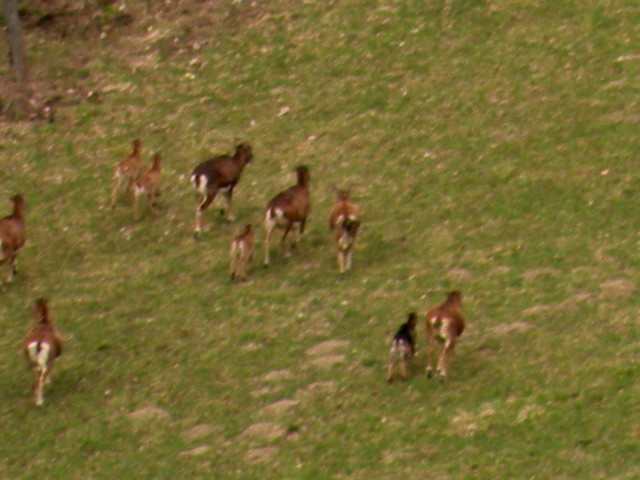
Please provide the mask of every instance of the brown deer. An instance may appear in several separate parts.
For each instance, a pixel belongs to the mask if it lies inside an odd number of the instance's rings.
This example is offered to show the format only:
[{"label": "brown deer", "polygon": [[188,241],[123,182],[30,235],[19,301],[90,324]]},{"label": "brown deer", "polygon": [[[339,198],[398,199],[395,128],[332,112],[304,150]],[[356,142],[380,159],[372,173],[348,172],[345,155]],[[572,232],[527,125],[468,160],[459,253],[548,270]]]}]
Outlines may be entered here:
[{"label": "brown deer", "polygon": [[415,343],[417,316],[415,312],[409,313],[407,321],[401,325],[392,340],[389,357],[389,361],[387,371],[387,381],[391,382],[393,378],[395,370],[399,367],[400,373],[403,379],[407,380],[407,366],[410,358],[415,356]]},{"label": "brown deer", "polygon": [[352,250],[356,240],[360,225],[360,221],[357,207],[349,200],[349,189],[338,189],[336,201],[329,214],[329,226],[333,233],[337,249],[337,255],[338,265],[340,273],[350,270],[352,265]]},{"label": "brown deer", "polygon": [[118,163],[115,170],[112,183],[111,208],[115,208],[118,193],[124,184],[126,184],[125,193],[127,196],[132,189],[141,167],[141,143],[139,139],[134,139],[132,146],[132,152],[126,157]]},{"label": "brown deer", "polygon": [[246,281],[246,267],[253,255],[254,233],[252,225],[247,224],[243,232],[232,240],[230,250],[230,265],[231,281]]},{"label": "brown deer", "polygon": [[35,403],[39,406],[43,404],[43,392],[44,384],[49,382],[56,358],[62,354],[62,343],[58,332],[49,317],[47,303],[46,299],[41,298],[35,301],[34,311],[37,322],[26,335],[23,341],[23,350],[29,369],[32,370],[34,377],[34,391]]},{"label": "brown deer", "polygon": [[158,212],[155,202],[160,195],[160,183],[161,179],[160,175],[161,171],[161,157],[160,153],[156,153],[153,158],[151,168],[146,172],[139,175],[135,182],[134,189],[134,216],[136,220],[139,219],[139,211],[138,206],[140,197],[146,195],[148,208],[152,213],[157,214]]},{"label": "brown deer", "polygon": [[263,224],[265,231],[264,250],[265,254],[264,263],[265,267],[269,265],[269,253],[270,239],[274,227],[284,228],[284,232],[281,241],[281,251],[284,256],[288,256],[289,252],[286,246],[285,240],[289,232],[292,228],[296,229],[296,237],[294,241],[294,246],[298,244],[301,236],[304,232],[306,220],[310,210],[310,204],[309,183],[310,177],[308,167],[299,165],[296,169],[297,181],[296,185],[292,186],[276,195],[268,204],[265,217]]},{"label": "brown deer", "polygon": [[[226,217],[230,221],[234,218],[231,210],[233,191],[240,179],[244,167],[253,159],[252,147],[245,143],[237,145],[233,156],[221,155],[205,161],[195,167],[190,178],[193,186],[200,194],[196,211],[195,234],[199,235],[202,229],[202,213],[214,200],[218,191],[222,191],[226,199]],[[224,208],[221,213],[225,213]]]},{"label": "brown deer", "polygon": [[13,203],[13,210],[11,214],[0,219],[0,265],[8,262],[9,268],[8,276],[5,281],[11,282],[17,272],[16,264],[18,251],[22,248],[26,240],[25,231],[24,200],[22,195],[18,194],[10,198]]},{"label": "brown deer", "polygon": [[427,312],[425,325],[426,329],[427,353],[427,374],[430,379],[433,374],[433,362],[435,354],[435,341],[441,342],[442,346],[439,356],[437,370],[440,376],[444,378],[447,374],[447,359],[453,354],[456,341],[462,334],[465,328],[465,323],[462,313],[462,294],[458,291],[452,291],[447,296],[446,301],[433,307]]}]

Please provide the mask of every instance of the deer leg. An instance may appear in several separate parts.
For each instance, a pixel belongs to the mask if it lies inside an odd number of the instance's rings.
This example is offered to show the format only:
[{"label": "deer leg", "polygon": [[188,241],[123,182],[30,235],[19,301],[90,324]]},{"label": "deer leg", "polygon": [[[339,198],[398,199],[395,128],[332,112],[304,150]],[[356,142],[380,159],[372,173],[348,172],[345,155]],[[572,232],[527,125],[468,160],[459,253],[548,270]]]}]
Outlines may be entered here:
[{"label": "deer leg", "polygon": [[351,270],[352,266],[352,252],[350,248],[346,253],[345,255],[346,257],[346,270]]},{"label": "deer leg", "polygon": [[342,251],[340,250],[338,250],[337,256],[338,260],[338,264],[339,270],[340,273],[344,273],[344,255]]},{"label": "deer leg", "polygon": [[273,229],[275,225],[275,221],[269,217],[269,212],[267,212],[267,216],[264,222],[265,235],[264,244],[264,266],[268,266],[270,262],[269,257],[269,250],[270,240]]},{"label": "deer leg", "polygon": [[452,340],[447,340],[443,347],[440,354],[438,365],[437,369],[441,377],[446,377],[447,373],[447,368],[446,363],[448,358],[452,352],[454,347],[454,344]]},{"label": "deer leg", "polygon": [[427,362],[426,373],[429,379],[433,376],[433,356],[435,352],[435,343],[433,327],[431,323],[430,319],[427,318],[425,327],[426,335],[426,352]]},{"label": "deer leg", "polygon": [[229,221],[233,221],[235,217],[234,216],[232,212],[232,203],[233,187],[229,187],[229,189],[223,193],[226,200],[226,219]]},{"label": "deer leg", "polygon": [[44,384],[47,385],[51,384],[51,377],[54,365],[52,362],[50,365],[48,365],[45,375],[45,379]]},{"label": "deer leg", "polygon": [[198,236],[202,229],[201,220],[202,222],[202,213],[213,201],[217,193],[217,189],[210,189],[212,190],[207,190],[206,194],[204,194],[201,201],[196,210],[196,221],[195,234]]},{"label": "deer leg", "polygon": [[157,202],[157,200],[161,197],[161,193],[160,188],[156,188],[153,193],[152,198],[153,203],[154,207],[158,207],[159,206]]},{"label": "deer leg", "polygon": [[43,397],[43,389],[46,373],[46,368],[43,368],[39,373],[37,377],[35,389],[35,402],[37,406],[41,406],[44,402]]},{"label": "deer leg", "polygon": [[119,191],[122,185],[124,179],[122,175],[118,173],[117,172],[114,176],[112,183],[111,204],[111,209],[115,208],[115,206],[117,198],[118,191]]},{"label": "deer leg", "polygon": [[240,259],[239,272],[240,280],[244,282],[245,280],[246,282],[246,257]]},{"label": "deer leg", "polygon": [[8,272],[7,279],[6,281],[9,283],[13,281],[14,277],[17,273],[16,262],[17,258],[17,254],[13,254],[9,255],[8,260],[8,264],[9,268]]},{"label": "deer leg", "polygon": [[400,368],[401,374],[404,380],[408,379],[407,378],[407,358],[405,354],[403,354],[401,359],[400,362]]},{"label": "deer leg", "polygon": [[141,191],[136,191],[134,194],[134,201],[133,205],[134,217],[135,220],[139,220],[140,216],[139,211],[139,197],[144,193]]},{"label": "deer leg", "polygon": [[129,196],[134,189],[135,178],[133,176],[129,176],[127,179],[127,185],[125,191],[125,195]]},{"label": "deer leg", "polygon": [[394,361],[391,359],[388,364],[387,371],[387,381],[390,382],[391,382],[393,378],[394,368]]},{"label": "deer leg", "polygon": [[152,191],[147,194],[147,204],[149,209],[153,214],[157,215],[159,212],[158,208],[156,207],[154,202],[155,196],[154,192]]},{"label": "deer leg", "polygon": [[397,357],[397,344],[395,340],[392,340],[391,346],[389,354],[389,358],[387,370],[387,381],[390,382],[392,381],[394,373],[398,358]]},{"label": "deer leg", "polygon": [[292,227],[292,223],[289,223],[286,227],[280,243],[281,251],[282,255],[286,257],[290,256],[290,252],[288,250],[286,246],[286,238],[288,234]]},{"label": "deer leg", "polygon": [[230,258],[230,266],[229,270],[232,282],[235,278],[235,265],[236,261],[235,252],[235,241],[231,246],[229,254]]}]

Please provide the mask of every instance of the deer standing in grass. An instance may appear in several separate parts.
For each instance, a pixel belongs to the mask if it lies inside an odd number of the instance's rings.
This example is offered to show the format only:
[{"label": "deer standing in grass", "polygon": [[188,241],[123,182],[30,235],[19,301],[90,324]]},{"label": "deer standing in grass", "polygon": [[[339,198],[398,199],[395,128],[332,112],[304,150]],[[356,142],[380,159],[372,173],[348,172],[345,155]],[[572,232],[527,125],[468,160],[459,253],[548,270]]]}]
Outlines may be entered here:
[{"label": "deer standing in grass", "polygon": [[44,384],[49,382],[56,358],[62,354],[62,343],[58,332],[51,320],[48,313],[48,307],[46,299],[41,298],[35,301],[34,311],[37,322],[26,335],[23,342],[23,350],[29,369],[33,372],[34,378],[34,396],[36,405],[40,406],[44,403],[43,394]]},{"label": "deer standing in grass", "polygon": [[349,200],[349,189],[336,189],[337,199],[329,214],[329,226],[333,233],[337,249],[337,255],[338,265],[340,273],[350,270],[352,266],[352,250],[355,243],[360,225],[360,221],[357,207]]},{"label": "deer standing in grass", "polygon": [[407,380],[407,366],[410,358],[415,357],[415,343],[417,316],[415,312],[410,312],[406,322],[402,324],[392,339],[387,370],[387,381],[391,382],[393,378],[395,370],[398,368],[403,379]]},{"label": "deer standing in grass", "polygon": [[253,255],[254,233],[253,226],[248,223],[242,233],[233,239],[230,248],[230,265],[231,281],[246,281],[246,268]]},{"label": "deer standing in grass", "polygon": [[195,234],[199,235],[202,229],[202,213],[214,200],[218,191],[222,191],[226,199],[226,209],[221,210],[221,214],[225,213],[228,221],[233,220],[232,207],[232,198],[233,192],[240,179],[243,169],[253,158],[252,149],[250,145],[242,143],[237,145],[233,156],[223,155],[207,160],[195,167],[190,178],[192,185],[199,193],[198,205],[196,209]]},{"label": "deer standing in grass", "polygon": [[25,231],[24,200],[23,196],[18,194],[10,198],[13,203],[13,210],[11,214],[0,219],[0,265],[8,263],[9,269],[6,281],[11,282],[17,272],[16,264],[18,251],[22,248],[26,240]]},{"label": "deer standing in grass", "polygon": [[270,239],[274,227],[284,228],[284,232],[280,244],[283,256],[289,256],[289,252],[286,246],[286,238],[291,229],[295,229],[294,247],[298,244],[301,236],[304,232],[306,220],[310,210],[309,182],[310,178],[309,171],[306,166],[298,166],[296,169],[297,181],[296,185],[292,186],[276,195],[268,204],[263,224],[265,230],[264,249],[264,265],[268,266],[270,262],[269,253]]},{"label": "deer standing in grass", "polygon": [[125,189],[125,193],[127,196],[132,189],[141,167],[141,143],[139,139],[134,139],[132,146],[132,152],[126,157],[118,163],[115,170],[112,183],[111,204],[111,209],[115,208],[118,194],[124,184],[126,184]]},{"label": "deer standing in grass", "polygon": [[140,197],[146,196],[148,209],[153,213],[157,215],[158,211],[155,203],[160,194],[160,189],[161,157],[160,153],[156,153],[153,158],[151,168],[146,172],[138,176],[135,182],[134,189],[134,216],[136,220],[139,218],[139,210],[138,206]]},{"label": "deer standing in grass", "polygon": [[442,344],[437,367],[438,374],[443,378],[447,375],[447,360],[453,354],[456,341],[462,334],[465,328],[465,323],[462,313],[462,294],[458,291],[452,291],[447,296],[446,301],[433,307],[427,312],[425,325],[426,329],[427,353],[427,374],[430,379],[433,374],[433,362],[436,351],[435,342],[437,341]]}]

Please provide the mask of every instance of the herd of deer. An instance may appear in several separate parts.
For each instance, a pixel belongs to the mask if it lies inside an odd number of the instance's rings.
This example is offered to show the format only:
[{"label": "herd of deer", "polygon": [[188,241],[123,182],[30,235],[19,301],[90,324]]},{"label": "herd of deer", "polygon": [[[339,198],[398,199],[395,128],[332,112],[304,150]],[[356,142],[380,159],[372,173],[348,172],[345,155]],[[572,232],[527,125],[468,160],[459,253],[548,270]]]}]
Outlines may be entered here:
[{"label": "herd of deer", "polygon": [[[202,228],[202,214],[213,201],[220,190],[226,198],[226,208],[223,212],[228,220],[233,220],[232,195],[244,168],[253,158],[251,146],[243,143],[237,146],[233,155],[223,155],[204,161],[193,170],[190,180],[198,195],[195,222],[195,235],[200,235]],[[280,243],[281,254],[289,256],[286,239],[290,231],[294,230],[294,247],[300,241],[310,209],[309,169],[303,165],[296,167],[297,183],[274,196],[267,205],[263,222],[264,232],[264,266],[270,265],[269,248],[272,231],[276,227],[284,230]],[[62,344],[59,333],[49,317],[47,300],[42,298],[35,301],[34,311],[37,322],[24,338],[23,351],[29,367],[34,375],[34,394],[36,405],[43,405],[43,385],[49,382],[55,360],[62,352]],[[153,155],[150,169],[142,172],[141,141],[136,139],[132,146],[132,152],[117,164],[113,178],[111,194],[111,208],[115,207],[119,195],[124,185],[126,193],[133,191],[134,200],[133,207],[135,220],[140,218],[139,201],[145,196],[147,207],[152,213],[158,213],[156,202],[160,195],[161,173],[161,154]],[[439,375],[446,376],[446,359],[452,354],[456,340],[464,331],[464,322],[461,312],[461,294],[455,290],[449,294],[445,302],[429,310],[426,316],[427,357],[427,373],[430,378],[433,373],[432,354],[436,341],[443,343],[437,367]],[[352,252],[361,222],[357,207],[349,200],[349,189],[336,189],[337,198],[329,213],[329,225],[336,246],[338,267],[341,274],[352,268]],[[19,194],[11,198],[13,205],[12,214],[0,219],[0,265],[7,263],[9,268],[6,282],[11,282],[17,272],[15,258],[25,242],[24,198]],[[392,340],[387,376],[390,382],[398,366],[403,378],[407,379],[407,362],[415,353],[415,331],[417,315],[412,312]],[[254,227],[248,223],[239,235],[232,239],[229,253],[231,281],[246,281],[246,267],[252,258],[254,239]]]}]

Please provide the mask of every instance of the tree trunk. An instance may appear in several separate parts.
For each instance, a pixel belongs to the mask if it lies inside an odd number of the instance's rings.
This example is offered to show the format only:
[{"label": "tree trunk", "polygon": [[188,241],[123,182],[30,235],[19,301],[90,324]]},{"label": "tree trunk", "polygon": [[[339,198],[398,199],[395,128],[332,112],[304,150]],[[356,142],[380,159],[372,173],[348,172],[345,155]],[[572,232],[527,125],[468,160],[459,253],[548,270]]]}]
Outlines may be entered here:
[{"label": "tree trunk", "polygon": [[4,7],[5,19],[9,36],[10,54],[10,59],[13,69],[16,81],[19,89],[26,87],[26,68],[24,56],[24,51],[22,39],[22,30],[17,7],[16,0],[4,0]]}]

